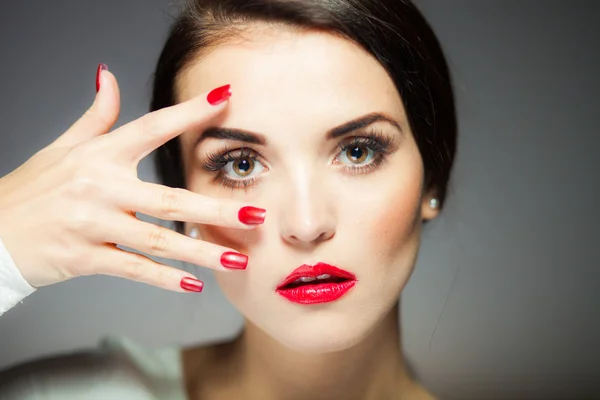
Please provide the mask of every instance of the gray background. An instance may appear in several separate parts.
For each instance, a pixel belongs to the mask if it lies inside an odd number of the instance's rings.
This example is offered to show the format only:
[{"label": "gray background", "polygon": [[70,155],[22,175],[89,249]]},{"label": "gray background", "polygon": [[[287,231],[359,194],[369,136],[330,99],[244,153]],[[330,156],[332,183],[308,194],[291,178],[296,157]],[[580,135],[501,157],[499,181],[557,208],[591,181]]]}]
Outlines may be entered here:
[{"label": "gray background", "polygon": [[[405,351],[426,385],[447,398],[466,399],[511,398],[582,398],[595,393],[600,399],[600,327],[596,291],[600,278],[597,244],[599,170],[597,117],[600,109],[599,1],[492,1],[424,0],[417,2],[434,27],[446,51],[455,79],[461,130],[459,152],[450,199],[443,216],[426,230],[417,269],[403,296],[402,313]],[[163,42],[173,9],[166,0],[90,1],[72,0],[50,1],[1,1],[0,6],[0,176],[10,172],[61,133],[86,110],[93,98],[96,63],[106,62],[119,79],[122,95],[121,125],[146,113],[151,73]],[[206,285],[203,295],[180,295],[110,277],[87,277],[42,289],[0,318],[0,368],[38,356],[96,345],[99,338],[110,333],[124,334],[149,345],[213,341],[236,333],[242,319],[224,298],[208,271],[199,273]],[[141,179],[154,180],[148,158],[140,166]]]}]

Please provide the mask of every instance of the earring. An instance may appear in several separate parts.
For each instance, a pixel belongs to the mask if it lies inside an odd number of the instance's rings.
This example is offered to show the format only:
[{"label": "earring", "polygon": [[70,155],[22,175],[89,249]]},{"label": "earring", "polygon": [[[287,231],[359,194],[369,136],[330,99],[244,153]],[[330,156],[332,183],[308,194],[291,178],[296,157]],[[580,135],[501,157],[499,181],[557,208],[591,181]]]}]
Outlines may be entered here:
[{"label": "earring", "polygon": [[437,199],[436,198],[432,198],[430,201],[430,206],[432,209],[436,209],[438,207],[439,203]]},{"label": "earring", "polygon": [[192,228],[190,231],[189,236],[195,239],[197,239],[199,235],[199,232],[197,228]]}]

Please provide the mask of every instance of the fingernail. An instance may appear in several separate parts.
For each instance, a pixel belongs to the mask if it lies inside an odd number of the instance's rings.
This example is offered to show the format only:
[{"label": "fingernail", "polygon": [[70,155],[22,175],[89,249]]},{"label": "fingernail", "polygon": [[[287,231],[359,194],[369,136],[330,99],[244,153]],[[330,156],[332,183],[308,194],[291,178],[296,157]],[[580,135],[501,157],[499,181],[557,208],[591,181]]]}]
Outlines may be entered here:
[{"label": "fingernail", "polygon": [[232,252],[224,252],[221,257],[221,263],[225,268],[234,269],[246,269],[248,261],[248,257],[240,253]]},{"label": "fingernail", "polygon": [[106,70],[108,70],[108,66],[106,64],[102,64],[102,63],[98,65],[96,79],[96,91],[97,93],[100,89],[100,83],[101,71]]},{"label": "fingernail", "polygon": [[239,210],[238,217],[241,222],[245,224],[262,224],[264,221],[266,213],[266,210],[259,208],[248,206],[243,207]]},{"label": "fingernail", "polygon": [[225,85],[212,90],[207,96],[207,101],[212,105],[217,105],[223,102],[231,97],[231,92],[229,83]]},{"label": "fingernail", "polygon": [[194,278],[186,277],[181,280],[180,285],[182,289],[193,292],[201,292],[203,289],[203,282]]}]

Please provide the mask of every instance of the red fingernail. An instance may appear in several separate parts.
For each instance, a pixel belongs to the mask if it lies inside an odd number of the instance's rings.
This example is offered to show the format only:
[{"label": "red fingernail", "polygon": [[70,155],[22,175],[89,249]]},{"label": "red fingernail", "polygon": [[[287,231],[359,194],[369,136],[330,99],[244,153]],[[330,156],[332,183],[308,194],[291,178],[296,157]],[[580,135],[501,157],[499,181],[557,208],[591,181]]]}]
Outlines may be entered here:
[{"label": "red fingernail", "polygon": [[96,91],[97,93],[100,89],[100,83],[101,71],[106,70],[108,70],[108,68],[106,64],[102,64],[102,63],[98,65],[96,79]]},{"label": "red fingernail", "polygon": [[241,222],[245,224],[262,224],[264,221],[266,213],[266,210],[259,208],[248,206],[243,207],[239,210],[238,217]]},{"label": "red fingernail", "polygon": [[194,278],[186,277],[181,280],[180,285],[182,289],[193,292],[201,292],[203,288],[203,282]]},{"label": "red fingernail", "polygon": [[207,96],[207,101],[212,105],[217,105],[223,102],[231,97],[230,85],[229,84],[217,88],[212,90]]},{"label": "red fingernail", "polygon": [[221,263],[224,267],[232,269],[246,269],[248,261],[248,257],[242,254],[234,252],[224,252],[221,257]]}]

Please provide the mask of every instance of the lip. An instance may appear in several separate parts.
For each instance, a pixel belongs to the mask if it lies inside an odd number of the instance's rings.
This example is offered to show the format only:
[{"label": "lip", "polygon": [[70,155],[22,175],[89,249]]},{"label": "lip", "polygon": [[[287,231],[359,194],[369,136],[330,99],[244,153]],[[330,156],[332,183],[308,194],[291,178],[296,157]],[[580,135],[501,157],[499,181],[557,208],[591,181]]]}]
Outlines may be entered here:
[{"label": "lip", "polygon": [[[307,265],[300,266],[287,276],[276,288],[276,292],[291,302],[302,304],[311,304],[331,302],[337,300],[348,292],[357,282],[355,275],[350,272],[344,270],[325,263],[320,262],[313,266]],[[314,283],[291,288],[285,287],[301,277],[311,277],[315,278],[323,274],[327,274],[333,277],[346,279],[340,282]]]}]

